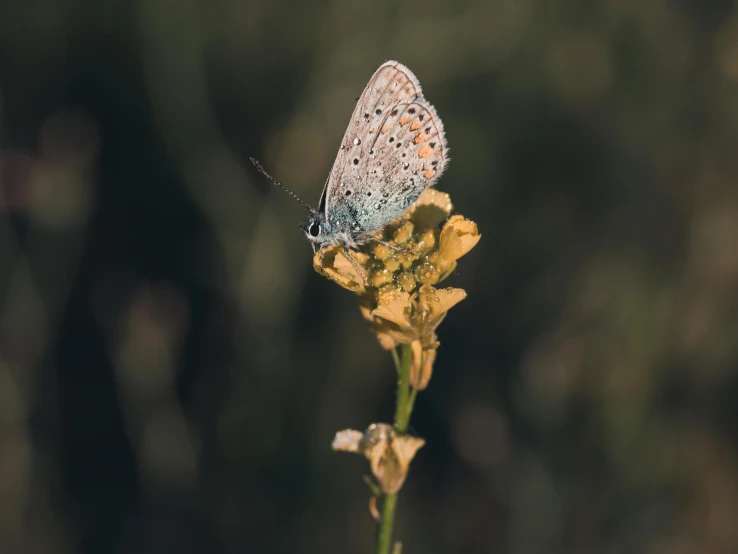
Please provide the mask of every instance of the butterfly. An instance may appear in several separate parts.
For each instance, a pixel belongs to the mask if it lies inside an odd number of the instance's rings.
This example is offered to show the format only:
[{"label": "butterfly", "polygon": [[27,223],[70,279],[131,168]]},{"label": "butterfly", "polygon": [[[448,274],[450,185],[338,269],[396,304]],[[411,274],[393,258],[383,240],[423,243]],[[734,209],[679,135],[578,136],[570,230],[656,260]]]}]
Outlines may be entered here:
[{"label": "butterfly", "polygon": [[251,159],[259,171],[298,200],[309,211],[309,217],[301,228],[315,250],[339,244],[350,258],[349,250],[373,240],[387,245],[373,233],[405,213],[426,188],[433,186],[446,168],[448,161],[448,148],[442,123],[434,108],[424,97],[419,81],[410,69],[396,61],[387,61],[376,70],[358,100],[316,209],[311,208],[294,193],[272,178],[255,159]]}]

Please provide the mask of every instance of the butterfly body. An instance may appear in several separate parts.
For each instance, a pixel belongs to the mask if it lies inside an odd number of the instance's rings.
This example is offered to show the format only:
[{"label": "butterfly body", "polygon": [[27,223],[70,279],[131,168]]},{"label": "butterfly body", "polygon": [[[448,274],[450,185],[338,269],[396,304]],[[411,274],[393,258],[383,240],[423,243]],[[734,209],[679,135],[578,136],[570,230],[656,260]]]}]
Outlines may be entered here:
[{"label": "butterfly body", "polygon": [[307,222],[301,227],[315,248],[338,245],[348,248],[354,248],[365,243],[372,238],[372,234],[406,212],[425,189],[431,187],[444,170],[448,160],[448,152],[442,123],[431,104],[424,99],[418,80],[407,67],[395,61],[387,61],[375,72],[358,101],[316,210],[312,210]]}]

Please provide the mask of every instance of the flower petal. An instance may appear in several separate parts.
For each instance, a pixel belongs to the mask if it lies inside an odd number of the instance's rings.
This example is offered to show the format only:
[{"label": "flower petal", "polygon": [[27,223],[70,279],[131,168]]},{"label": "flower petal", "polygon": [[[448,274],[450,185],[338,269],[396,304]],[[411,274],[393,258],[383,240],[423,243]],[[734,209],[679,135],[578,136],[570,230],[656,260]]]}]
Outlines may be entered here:
[{"label": "flower petal", "polygon": [[358,452],[360,442],[363,438],[364,434],[358,430],[347,429],[337,432],[331,446],[334,451]]},{"label": "flower petal", "polygon": [[385,291],[380,291],[378,295],[378,307],[372,311],[371,315],[377,317],[381,318],[396,324],[401,328],[409,327],[411,323],[409,315],[411,306],[410,303],[410,294],[406,292],[393,289]]},{"label": "flower petal", "polygon": [[316,252],[313,259],[313,265],[315,270],[322,275],[332,280],[341,286],[351,291],[358,293],[366,293],[366,287],[365,282],[366,274],[365,265],[369,258],[367,254],[351,251],[351,255],[362,270],[365,275],[357,275],[357,270],[352,262],[346,255],[340,246],[333,246]]},{"label": "flower petal", "polygon": [[395,333],[387,330],[376,329],[376,335],[381,347],[385,350],[389,351],[395,348],[404,342],[397,339]]},{"label": "flower petal", "polygon": [[417,231],[422,231],[435,228],[448,217],[453,209],[453,205],[449,195],[433,188],[425,190],[418,200],[415,203],[408,214],[409,218],[413,223]]},{"label": "flower petal", "polygon": [[437,289],[428,285],[426,285],[420,288],[419,300],[425,321],[431,323],[435,322],[440,323],[440,319],[444,316],[447,311],[461,301],[466,298],[467,294],[463,289],[453,288]]},{"label": "flower petal", "polygon": [[454,262],[467,253],[478,243],[481,237],[476,224],[460,215],[455,215],[448,219],[441,232],[439,240],[438,260],[448,263]]}]

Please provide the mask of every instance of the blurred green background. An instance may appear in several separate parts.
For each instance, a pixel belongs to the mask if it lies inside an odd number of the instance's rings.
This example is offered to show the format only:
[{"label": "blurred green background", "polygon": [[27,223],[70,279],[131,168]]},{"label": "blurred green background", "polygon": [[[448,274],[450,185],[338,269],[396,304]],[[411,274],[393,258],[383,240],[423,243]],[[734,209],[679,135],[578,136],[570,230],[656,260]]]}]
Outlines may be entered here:
[{"label": "blurred green background", "polygon": [[458,212],[477,222],[484,237],[447,282],[470,293],[438,329],[441,346],[431,386],[418,397],[412,432],[426,439],[402,491],[397,532],[409,553],[736,553],[738,544],[738,6],[728,0],[692,1],[475,0],[394,2],[185,0],[34,0],[4,2],[0,10],[0,552],[4,554],[372,552],[374,525],[368,513],[365,460],[329,450],[334,431],[391,420],[394,398],[393,363],[366,328],[352,295],[313,273],[310,247],[296,226],[305,215],[297,203],[262,179],[247,161],[251,154],[310,203],[316,204],[355,102],[375,68],[394,58],[413,69],[445,123],[453,161],[437,187],[451,194]]}]

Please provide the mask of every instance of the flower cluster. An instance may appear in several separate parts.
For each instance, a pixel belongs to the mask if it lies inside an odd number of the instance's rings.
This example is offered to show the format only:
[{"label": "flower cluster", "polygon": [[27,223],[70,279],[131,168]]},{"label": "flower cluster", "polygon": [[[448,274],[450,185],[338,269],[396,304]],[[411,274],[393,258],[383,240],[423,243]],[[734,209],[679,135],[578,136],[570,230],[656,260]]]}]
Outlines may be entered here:
[{"label": "flower cluster", "polygon": [[[457,266],[457,260],[471,250],[481,238],[476,224],[460,215],[449,216],[453,208],[449,195],[429,188],[405,215],[384,228],[377,237],[380,241],[368,253],[352,252],[353,261],[346,256],[339,245],[316,253],[313,260],[316,271],[345,288],[358,294],[361,313],[369,323],[383,348],[390,350],[401,344],[410,344],[413,353],[409,384],[420,391],[428,385],[439,344],[435,331],[450,308],[466,297],[466,291],[456,288],[439,288],[435,286],[449,276]],[[357,275],[356,265],[363,274]]]}]

